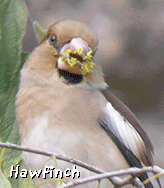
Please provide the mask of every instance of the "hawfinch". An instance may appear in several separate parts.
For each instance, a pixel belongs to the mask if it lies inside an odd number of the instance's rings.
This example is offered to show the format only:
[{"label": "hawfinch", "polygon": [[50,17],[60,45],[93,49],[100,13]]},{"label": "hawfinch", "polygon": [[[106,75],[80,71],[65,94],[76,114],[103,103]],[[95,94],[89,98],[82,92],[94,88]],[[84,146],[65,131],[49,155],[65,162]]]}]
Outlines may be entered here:
[{"label": "hawfinch", "polygon": [[[149,138],[140,125],[139,121],[133,113],[118,99],[110,92],[108,87],[104,80],[103,74],[101,68],[93,58],[97,48],[98,40],[94,31],[85,24],[76,20],[66,19],[51,25],[46,35],[38,47],[36,47],[29,57],[21,70],[20,83],[16,101],[16,115],[19,126],[22,145],[29,147],[69,156],[87,163],[107,172],[134,167],[140,168],[144,166],[153,165],[153,160],[152,155],[153,151],[153,147]],[[25,152],[23,154],[26,168],[33,171],[41,168],[44,170],[43,166],[53,167],[59,169],[63,172],[68,169],[73,171],[74,165],[59,160],[55,161],[44,156]],[[95,174],[87,170],[76,166],[76,170],[80,172],[78,177],[64,177],[69,181],[74,181],[74,178],[81,178],[90,176]],[[52,178],[47,175],[45,180],[41,173],[40,177],[34,177],[35,186]],[[157,188],[161,187],[158,180],[154,180],[145,186],[147,188]],[[106,188],[112,186],[111,182],[106,179],[100,182],[100,188]],[[54,180],[44,184],[40,187],[56,187],[58,183]],[[139,177],[142,182],[152,175],[151,173],[145,173]],[[86,184],[80,187],[89,187],[96,188],[98,181]]]}]

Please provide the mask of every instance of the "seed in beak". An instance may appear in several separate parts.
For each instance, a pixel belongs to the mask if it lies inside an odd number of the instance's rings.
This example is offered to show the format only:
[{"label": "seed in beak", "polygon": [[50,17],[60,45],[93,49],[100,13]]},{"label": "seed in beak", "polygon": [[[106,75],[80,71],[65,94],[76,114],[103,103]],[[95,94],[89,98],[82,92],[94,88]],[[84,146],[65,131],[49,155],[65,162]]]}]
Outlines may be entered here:
[{"label": "seed in beak", "polygon": [[65,52],[61,54],[61,57],[59,57],[60,60],[66,63],[71,67],[75,67],[76,66],[80,67],[83,71],[82,70],[83,74],[84,75],[85,75],[91,72],[93,72],[92,70],[95,65],[91,60],[92,58],[92,50],[88,51],[83,59],[82,55],[85,53],[83,53],[83,49],[81,48],[77,48],[79,49],[75,49],[74,51],[70,49],[66,50]]}]

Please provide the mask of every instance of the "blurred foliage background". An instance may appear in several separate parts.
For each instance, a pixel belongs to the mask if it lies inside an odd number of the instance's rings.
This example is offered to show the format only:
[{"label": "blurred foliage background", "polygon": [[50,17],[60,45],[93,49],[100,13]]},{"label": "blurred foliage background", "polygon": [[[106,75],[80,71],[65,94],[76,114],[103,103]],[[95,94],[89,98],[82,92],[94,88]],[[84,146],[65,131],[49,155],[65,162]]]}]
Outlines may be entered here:
[{"label": "blurred foliage background", "polygon": [[[59,20],[65,18],[71,18],[83,21],[96,31],[99,39],[99,47],[94,59],[102,65],[107,83],[112,88],[114,93],[135,113],[142,123],[144,128],[149,135],[153,143],[155,150],[155,163],[161,167],[164,168],[164,100],[164,32],[164,0],[103,0],[25,0],[30,13],[31,21],[38,21],[43,28],[47,29],[50,25]],[[30,21],[28,20],[27,32],[24,41],[23,47],[25,51],[31,52],[37,44],[32,28],[30,25]],[[164,186],[164,178],[161,179]]]}]

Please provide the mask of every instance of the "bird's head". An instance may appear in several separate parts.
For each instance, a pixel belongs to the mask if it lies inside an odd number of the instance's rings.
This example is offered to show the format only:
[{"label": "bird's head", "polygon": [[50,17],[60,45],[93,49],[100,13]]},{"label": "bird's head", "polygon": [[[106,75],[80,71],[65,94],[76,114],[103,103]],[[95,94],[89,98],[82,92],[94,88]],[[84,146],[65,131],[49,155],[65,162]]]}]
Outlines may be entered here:
[{"label": "bird's head", "polygon": [[40,46],[31,54],[38,57],[36,59],[40,58],[40,62],[33,63],[33,68],[39,66],[43,72],[50,73],[54,68],[58,73],[58,77],[62,79],[64,83],[73,84],[78,84],[84,81],[90,83],[97,80],[103,80],[103,78],[99,79],[98,76],[97,79],[95,78],[95,74],[102,74],[101,69],[98,65],[95,64],[93,57],[97,49],[98,41],[96,33],[89,27],[86,24],[79,21],[70,19],[65,19],[67,20],[62,20],[50,26],[49,30],[48,30],[47,34],[41,42]]}]

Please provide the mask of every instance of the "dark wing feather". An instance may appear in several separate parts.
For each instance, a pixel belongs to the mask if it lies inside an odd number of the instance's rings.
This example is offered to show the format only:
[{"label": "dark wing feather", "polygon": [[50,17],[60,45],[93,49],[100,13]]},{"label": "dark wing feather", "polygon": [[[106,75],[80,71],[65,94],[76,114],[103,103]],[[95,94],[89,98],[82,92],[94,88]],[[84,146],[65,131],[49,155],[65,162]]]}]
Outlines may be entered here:
[{"label": "dark wing feather", "polygon": [[[106,131],[108,134],[112,139],[115,143],[121,152],[128,163],[129,163],[130,167],[133,167],[142,168],[143,166],[139,159],[133,154],[133,152],[128,149],[125,145],[121,143],[117,137],[108,129],[106,125],[102,125],[102,126]],[[148,173],[143,173],[139,178],[142,182],[148,179],[149,178],[147,174]],[[149,188],[153,188],[155,187],[151,184],[153,183],[150,183],[144,187]]]},{"label": "dark wing feather", "polygon": [[[100,116],[100,117],[99,121],[102,126],[115,143],[121,152],[128,163],[131,167],[136,167],[140,168],[144,166],[153,165],[153,159],[152,155],[153,151],[153,147],[150,140],[148,136],[142,128],[140,123],[136,116],[131,112],[129,108],[125,106],[122,102],[107,89],[106,89],[101,90],[101,91],[108,101],[107,106],[104,110]],[[148,185],[146,185],[146,188],[152,188],[161,187],[159,180],[154,180],[153,182]],[[149,174],[145,173],[138,177],[143,181],[149,178]]]},{"label": "dark wing feather", "polygon": [[139,134],[143,140],[145,144],[146,149],[145,153],[146,157],[146,161],[144,161],[145,165],[152,165],[153,163],[153,159],[152,155],[153,151],[153,147],[151,142],[148,136],[144,130],[142,129],[140,121],[137,118],[130,110],[127,106],[120,101],[116,96],[107,89],[100,90],[106,98],[119,113],[134,127]]}]

